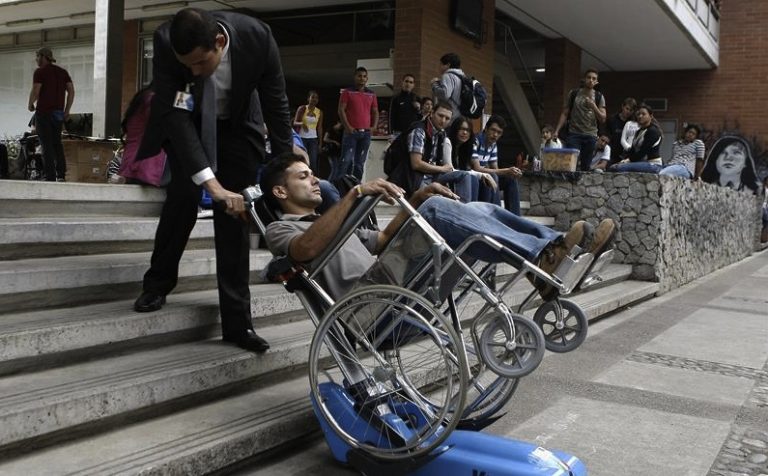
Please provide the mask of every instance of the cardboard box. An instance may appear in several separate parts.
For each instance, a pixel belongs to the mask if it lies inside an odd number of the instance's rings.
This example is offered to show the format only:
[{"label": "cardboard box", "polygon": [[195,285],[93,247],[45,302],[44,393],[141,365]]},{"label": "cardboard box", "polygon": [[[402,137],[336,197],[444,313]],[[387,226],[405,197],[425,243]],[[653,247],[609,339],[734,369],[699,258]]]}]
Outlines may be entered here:
[{"label": "cardboard box", "polygon": [[67,180],[75,182],[102,183],[108,182],[106,176],[108,164],[119,144],[115,141],[105,141],[83,140],[70,139],[63,141],[67,166]]},{"label": "cardboard box", "polygon": [[548,171],[573,172],[577,170],[578,158],[580,153],[579,149],[555,148],[545,148],[543,151],[542,164],[543,170]]}]

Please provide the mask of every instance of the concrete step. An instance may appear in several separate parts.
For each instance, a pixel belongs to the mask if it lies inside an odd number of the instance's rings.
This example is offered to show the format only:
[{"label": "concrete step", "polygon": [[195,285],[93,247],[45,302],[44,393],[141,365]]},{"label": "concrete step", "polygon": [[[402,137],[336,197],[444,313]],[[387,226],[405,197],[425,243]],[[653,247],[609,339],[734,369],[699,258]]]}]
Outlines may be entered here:
[{"label": "concrete step", "polygon": [[135,185],[127,185],[25,181],[13,180],[4,180],[0,189],[0,218],[47,216],[74,216],[78,217],[89,216],[159,216],[165,197],[165,190],[154,187]]},{"label": "concrete step", "polygon": [[592,320],[605,317],[609,314],[632,304],[654,297],[661,287],[658,283],[643,281],[627,280],[596,289],[591,289],[585,293],[576,294],[569,298],[576,302],[586,314],[589,320]]},{"label": "concrete step", "polygon": [[[218,298],[217,290],[188,293],[172,293],[163,309],[150,313],[133,312],[133,299],[70,308],[18,313],[0,316],[3,332],[0,336],[0,375],[67,364],[91,358],[95,355],[109,355],[139,346],[165,345],[220,336]],[[256,329],[306,318],[306,314],[295,295],[289,293],[279,284],[251,285],[253,323]]]},{"label": "concrete step", "polygon": [[[183,344],[51,370],[0,378],[0,412],[0,442],[8,452],[23,443],[33,446],[40,435],[67,436],[67,443],[39,450],[0,464],[0,474],[50,474],[62,472],[84,474],[201,474],[225,467],[281,444],[288,444],[317,430],[306,396],[308,388],[305,376],[269,385],[260,383],[259,378],[305,365],[312,328],[311,323],[305,321],[267,328],[260,331],[274,346],[264,355],[255,355],[215,341]],[[655,293],[658,285],[653,283],[626,281],[575,297],[592,319]],[[109,428],[103,422],[127,414],[139,414],[146,420],[112,431],[99,432]],[[229,385],[228,394],[239,388],[242,393],[215,401],[208,392]],[[154,410],[169,402],[183,402],[174,408],[184,408],[172,414]],[[67,430],[77,425],[88,434],[76,441]],[[55,470],[51,470],[51,461],[58,461]],[[206,403],[190,406],[204,399]]]},{"label": "concrete step", "polygon": [[85,476],[110,475],[163,475],[175,474],[188,476],[208,474],[314,433],[319,429],[308,398],[309,386],[306,375],[286,382],[266,385],[257,381],[249,391],[180,411],[175,411],[150,420],[123,426],[108,432],[87,437],[3,461],[0,465],[0,474],[47,476],[74,474]]},{"label": "concrete step", "polygon": [[[5,312],[60,306],[69,306],[136,297],[140,291],[143,275],[149,267],[151,252],[23,259],[10,261],[0,261],[0,308]],[[215,258],[213,250],[186,250],[180,262],[178,291],[208,289],[215,287]],[[265,250],[255,250],[250,253],[251,283],[260,283],[259,271],[265,267],[271,258],[271,254]]]},{"label": "concrete step", "polygon": [[105,425],[113,417],[127,418],[132,415],[155,416],[168,408],[163,405],[181,399],[180,405],[191,405],[210,399],[209,393],[232,392],[240,383],[276,372],[283,372],[306,365],[310,340],[314,327],[308,320],[261,329],[259,333],[273,345],[268,352],[257,355],[216,339],[197,342],[165,346],[58,368],[0,378],[0,448],[11,455],[23,441],[45,436],[48,441],[73,437],[70,431],[76,427],[90,432],[88,425]]},{"label": "concrete step", "polygon": [[[0,234],[3,238],[0,248],[0,260],[45,257],[152,251],[158,218],[146,217],[44,217],[0,218]],[[200,219],[196,224],[191,233],[187,249],[213,248],[213,221],[209,219]]]},{"label": "concrete step", "polygon": [[[96,353],[119,352],[131,346],[159,343],[168,344],[215,336],[219,333],[218,294],[214,289],[189,293],[172,293],[162,310],[151,313],[137,313],[132,310],[134,295],[129,299],[69,308],[15,313],[0,316],[0,324],[4,331],[0,336],[0,375],[27,369],[55,365],[62,365],[72,361],[81,360]],[[255,327],[259,328],[306,318],[306,314],[295,295],[288,292],[279,284],[259,284],[251,286],[251,313]],[[604,286],[627,278],[632,267],[612,264],[606,271]],[[531,289],[527,282],[518,284],[505,297],[509,305],[519,305]]]}]

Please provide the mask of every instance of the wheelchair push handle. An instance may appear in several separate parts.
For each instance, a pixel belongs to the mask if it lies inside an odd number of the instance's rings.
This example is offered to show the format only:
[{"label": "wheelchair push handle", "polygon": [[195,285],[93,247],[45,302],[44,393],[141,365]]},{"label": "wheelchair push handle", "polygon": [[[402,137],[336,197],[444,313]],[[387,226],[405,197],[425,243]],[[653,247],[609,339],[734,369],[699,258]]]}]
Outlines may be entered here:
[{"label": "wheelchair push handle", "polygon": [[263,193],[260,186],[257,184],[245,188],[241,192],[242,195],[246,204],[246,209],[252,221],[258,227],[260,235],[264,236],[266,231],[266,226],[262,219],[258,215],[255,209],[254,204],[262,197]]}]

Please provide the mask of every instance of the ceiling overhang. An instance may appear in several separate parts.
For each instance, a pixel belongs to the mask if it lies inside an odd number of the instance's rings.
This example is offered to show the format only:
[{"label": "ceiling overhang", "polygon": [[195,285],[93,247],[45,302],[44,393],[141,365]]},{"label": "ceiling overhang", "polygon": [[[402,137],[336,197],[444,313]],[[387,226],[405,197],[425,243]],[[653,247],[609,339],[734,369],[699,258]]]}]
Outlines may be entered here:
[{"label": "ceiling overhang", "polygon": [[685,0],[496,0],[497,9],[545,37],[550,39],[565,38],[579,46],[583,53],[582,63],[584,67],[593,67],[602,71],[631,71],[712,69],[718,65],[718,45],[714,37]]}]

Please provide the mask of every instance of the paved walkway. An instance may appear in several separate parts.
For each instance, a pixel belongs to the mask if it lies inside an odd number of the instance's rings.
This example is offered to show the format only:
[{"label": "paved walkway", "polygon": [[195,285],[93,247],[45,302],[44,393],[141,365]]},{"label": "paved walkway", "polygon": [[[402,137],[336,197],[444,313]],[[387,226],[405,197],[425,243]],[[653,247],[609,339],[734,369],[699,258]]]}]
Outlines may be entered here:
[{"label": "paved walkway", "polygon": [[[665,295],[593,324],[588,341],[577,351],[563,355],[549,354],[540,368],[522,382],[504,418],[489,428],[490,432],[537,443],[548,448],[563,449],[583,459],[593,476],[621,475],[688,476],[768,476],[768,252],[761,253]],[[321,440],[240,471],[240,475],[342,475],[355,474],[335,464]]]}]

